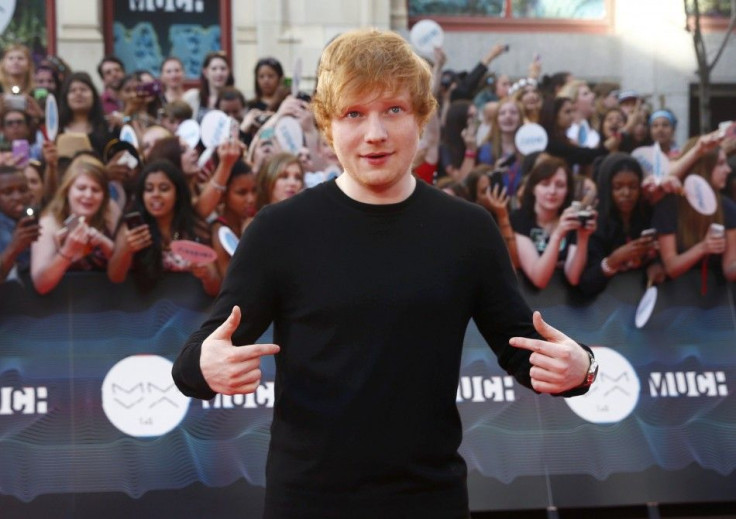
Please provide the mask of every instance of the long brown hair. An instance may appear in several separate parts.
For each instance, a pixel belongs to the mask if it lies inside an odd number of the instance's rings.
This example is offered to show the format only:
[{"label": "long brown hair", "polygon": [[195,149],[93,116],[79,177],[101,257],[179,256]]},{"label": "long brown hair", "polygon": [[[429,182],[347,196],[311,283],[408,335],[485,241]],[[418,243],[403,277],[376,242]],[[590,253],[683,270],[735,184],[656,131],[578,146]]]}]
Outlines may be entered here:
[{"label": "long brown hair", "polygon": [[303,167],[298,157],[289,153],[282,152],[275,154],[268,158],[258,172],[256,179],[257,192],[256,205],[258,210],[269,204],[274,185],[279,176],[286,168],[292,164],[298,164],[303,173]]},{"label": "long brown hair", "polygon": [[[720,196],[714,188],[716,195],[716,212],[711,215],[704,215],[694,210],[685,197],[680,197],[677,204],[677,242],[686,250],[700,242],[705,237],[711,223],[718,223],[723,224],[724,218]],[[702,155],[694,164],[685,177],[694,174],[701,176],[712,186],[711,181],[712,173],[718,161],[720,146]],[[699,137],[691,137],[682,149],[682,155],[696,145]]]},{"label": "long brown hair", "polygon": [[82,175],[87,175],[102,187],[103,199],[96,213],[87,221],[88,225],[109,235],[114,223],[108,221],[109,215],[108,207],[110,199],[107,176],[104,165],[90,154],[82,154],[73,159],[66,171],[62,182],[45,211],[52,216],[61,225],[66,218],[70,215],[69,192],[73,183]]}]

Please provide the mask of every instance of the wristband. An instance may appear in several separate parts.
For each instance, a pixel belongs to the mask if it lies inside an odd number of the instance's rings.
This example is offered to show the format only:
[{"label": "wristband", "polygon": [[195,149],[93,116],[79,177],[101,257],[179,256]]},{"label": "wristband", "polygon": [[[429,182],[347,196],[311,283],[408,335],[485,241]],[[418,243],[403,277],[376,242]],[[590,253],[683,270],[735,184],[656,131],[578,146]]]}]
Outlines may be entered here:
[{"label": "wristband", "polygon": [[209,182],[215,190],[219,191],[223,193],[227,190],[227,186],[218,183],[213,179],[212,178]]},{"label": "wristband", "polygon": [[478,154],[474,151],[466,150],[464,154],[465,159],[466,158],[470,158],[475,159],[477,155]]},{"label": "wristband", "polygon": [[612,276],[616,273],[618,269],[614,269],[609,265],[607,257],[601,261],[601,268],[604,274],[608,276]]}]

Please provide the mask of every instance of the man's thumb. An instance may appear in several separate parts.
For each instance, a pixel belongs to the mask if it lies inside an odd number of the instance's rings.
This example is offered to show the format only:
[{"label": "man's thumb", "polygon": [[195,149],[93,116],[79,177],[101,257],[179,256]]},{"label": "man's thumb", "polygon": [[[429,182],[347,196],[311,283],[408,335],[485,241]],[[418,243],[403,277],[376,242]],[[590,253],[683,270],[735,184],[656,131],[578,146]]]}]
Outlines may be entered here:
[{"label": "man's thumb", "polygon": [[534,311],[533,316],[533,324],[536,331],[546,340],[552,342],[561,342],[569,338],[561,332],[544,321],[539,311]]},{"label": "man's thumb", "polygon": [[212,339],[230,340],[233,334],[237,329],[241,320],[241,310],[237,305],[232,308],[231,314],[228,317],[219,327],[214,330],[210,336]]}]

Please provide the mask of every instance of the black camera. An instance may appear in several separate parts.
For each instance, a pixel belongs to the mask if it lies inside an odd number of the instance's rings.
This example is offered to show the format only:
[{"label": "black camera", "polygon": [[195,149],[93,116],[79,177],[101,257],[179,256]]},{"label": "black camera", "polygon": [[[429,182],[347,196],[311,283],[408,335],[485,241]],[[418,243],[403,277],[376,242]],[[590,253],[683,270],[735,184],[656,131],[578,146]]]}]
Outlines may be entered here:
[{"label": "black camera", "polygon": [[305,92],[301,91],[300,91],[296,93],[296,98],[299,99],[308,103],[311,102],[311,96]]},{"label": "black camera", "polygon": [[580,201],[573,201],[572,206],[576,213],[577,218],[584,228],[589,220],[593,218],[594,214],[593,210],[589,206],[587,207],[583,206]]}]

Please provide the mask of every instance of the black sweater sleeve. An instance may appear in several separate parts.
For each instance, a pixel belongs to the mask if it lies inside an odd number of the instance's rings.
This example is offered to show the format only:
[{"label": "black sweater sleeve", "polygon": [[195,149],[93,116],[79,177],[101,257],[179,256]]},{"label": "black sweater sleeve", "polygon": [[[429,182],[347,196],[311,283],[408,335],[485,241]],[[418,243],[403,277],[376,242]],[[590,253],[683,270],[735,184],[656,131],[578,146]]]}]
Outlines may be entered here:
[{"label": "black sweater sleeve", "polygon": [[560,140],[554,139],[550,139],[547,146],[546,151],[551,155],[562,158],[571,166],[576,164],[583,165],[591,164],[597,157],[608,154],[608,150],[604,148],[588,148],[582,147]]},{"label": "black sweater sleeve", "polygon": [[203,342],[231,313],[233,306],[238,305],[241,310],[241,322],[233,337],[233,344],[238,345],[252,344],[262,335],[272,321],[276,300],[276,289],[271,271],[276,259],[268,256],[267,252],[274,248],[265,246],[272,237],[265,224],[268,217],[267,208],[260,212],[258,216],[246,230],[236,251],[232,258],[223,285],[208,319],[188,339],[173,366],[172,373],[175,383],[183,394],[200,399],[212,399],[215,394],[207,384],[202,374],[200,366],[201,347]]}]

